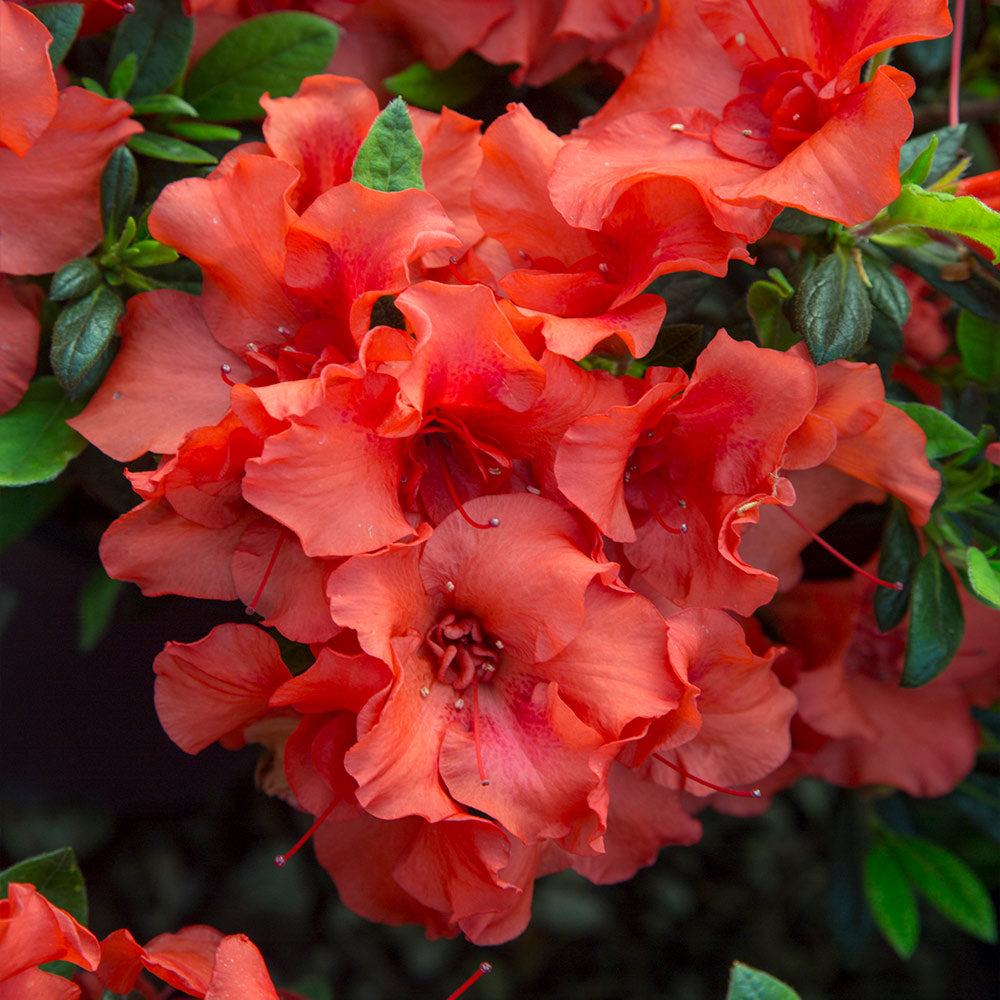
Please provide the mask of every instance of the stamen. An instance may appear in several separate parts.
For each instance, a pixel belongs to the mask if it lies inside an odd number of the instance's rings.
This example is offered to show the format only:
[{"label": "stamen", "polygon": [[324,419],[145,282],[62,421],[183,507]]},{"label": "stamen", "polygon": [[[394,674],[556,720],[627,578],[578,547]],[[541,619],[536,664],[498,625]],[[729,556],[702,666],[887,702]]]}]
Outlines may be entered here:
[{"label": "stamen", "polygon": [[799,527],[826,550],[854,571],[859,573],[873,583],[891,590],[901,591],[905,588],[902,581],[888,582],[880,579],[850,560],[811,529],[785,506],[778,504],[779,508]]},{"label": "stamen", "polygon": [[462,284],[467,286],[473,284],[473,283],[460,274],[457,268],[458,258],[452,255],[449,259],[448,270],[457,281]]},{"label": "stamen", "polygon": [[755,798],[762,798],[762,793],[758,787],[750,791],[746,791],[731,789],[692,775],[680,765],[670,761],[659,754],[653,753],[653,757],[670,768],[681,774],[685,780],[690,780],[716,791],[738,797]]},{"label": "stamen", "polygon": [[481,785],[485,787],[489,785],[489,781],[485,776],[481,748],[479,728],[478,671],[473,677],[473,732],[478,771],[480,777]]},{"label": "stamen", "polygon": [[275,565],[278,554],[285,537],[284,530],[281,530],[267,566],[262,580],[250,604],[244,609],[248,615],[252,615],[256,613],[256,606],[262,594],[268,579]]},{"label": "stamen", "polygon": [[302,847],[318,828],[328,817],[336,805],[339,800],[335,798],[327,807],[316,819],[306,832],[286,854],[280,854],[275,857],[274,864],[278,867],[284,867],[288,860]]},{"label": "stamen", "polygon": [[487,962],[482,962],[475,973],[471,976],[456,990],[445,999],[448,1000],[456,1000],[462,994],[483,975],[492,971],[492,965]]},{"label": "stamen", "polygon": [[646,501],[649,511],[660,526],[670,533],[677,534],[686,534],[688,529],[686,524],[682,524],[679,528],[674,528],[665,522],[658,512],[645,484],[644,477],[640,474],[638,478],[638,482],[642,493]]},{"label": "stamen", "polygon": [[768,39],[774,47],[779,56],[785,56],[787,53],[778,42],[763,19],[752,0],[746,0],[747,5]]},{"label": "stamen", "polygon": [[118,0],[104,0],[108,5],[125,14],[131,14],[135,12],[134,4],[128,0],[124,0],[124,2],[118,2]]},{"label": "stamen", "polygon": [[483,530],[498,526],[499,520],[495,518],[484,524],[475,521],[465,512],[462,502],[459,498],[447,467],[445,458],[440,448],[436,449],[445,485],[458,511],[466,522],[472,526]]},{"label": "stamen", "polygon": [[222,380],[229,386],[233,387],[236,383],[228,377],[232,370],[231,366],[227,363],[222,363],[220,366],[220,372]]}]

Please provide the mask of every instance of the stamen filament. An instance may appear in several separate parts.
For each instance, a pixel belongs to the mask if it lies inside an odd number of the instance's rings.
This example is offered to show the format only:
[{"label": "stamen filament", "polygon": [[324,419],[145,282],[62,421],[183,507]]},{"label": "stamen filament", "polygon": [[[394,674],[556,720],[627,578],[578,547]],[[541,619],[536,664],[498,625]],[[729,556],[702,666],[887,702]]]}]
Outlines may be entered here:
[{"label": "stamen filament", "polygon": [[786,54],[768,27],[752,0],[746,0],[747,5],[768,39],[774,47],[779,57]]},{"label": "stamen filament", "polygon": [[489,781],[486,777],[482,757],[479,726],[478,671],[473,677],[473,729],[474,743],[478,769],[481,785],[485,787],[489,785]]},{"label": "stamen filament", "polygon": [[676,534],[685,534],[687,529],[685,524],[680,528],[674,528],[666,523],[659,514],[647,489],[643,475],[640,473],[637,478],[642,494],[646,501],[649,511],[660,526],[668,532]]},{"label": "stamen filament", "polygon": [[690,780],[716,791],[738,797],[755,798],[762,798],[762,792],[758,787],[750,791],[734,790],[695,776],[679,765],[668,760],[659,754],[652,754],[654,758],[682,775],[684,779]]},{"label": "stamen filament", "polygon": [[472,519],[464,510],[462,502],[459,498],[449,472],[447,466],[443,453],[438,449],[437,451],[439,462],[446,487],[457,509],[466,522],[472,526],[484,530],[494,526],[489,523],[480,523]]},{"label": "stamen filament", "polygon": [[285,537],[285,531],[281,530],[262,579],[258,588],[251,602],[245,609],[247,614],[251,615],[256,613],[256,606],[262,594],[269,577],[275,565],[278,554]]},{"label": "stamen filament", "polygon": [[901,581],[889,582],[881,580],[846,557],[810,528],[786,507],[779,504],[779,508],[799,527],[804,531],[817,543],[843,563],[877,585],[896,591],[901,591],[905,588]]},{"label": "stamen filament", "polygon": [[492,971],[492,965],[487,962],[482,962],[474,974],[467,979],[461,986],[446,998],[446,1000],[455,1000],[483,975]]},{"label": "stamen filament", "polygon": [[288,860],[297,853],[323,822],[327,819],[339,800],[335,798],[317,818],[305,833],[293,846],[287,853],[277,855],[274,860],[274,864],[278,867],[284,867]]},{"label": "stamen filament", "polygon": [[961,70],[961,60],[964,26],[965,0],[956,0],[954,12],[954,26],[952,36],[951,59],[949,90],[949,126],[956,127],[959,123],[959,89]]}]

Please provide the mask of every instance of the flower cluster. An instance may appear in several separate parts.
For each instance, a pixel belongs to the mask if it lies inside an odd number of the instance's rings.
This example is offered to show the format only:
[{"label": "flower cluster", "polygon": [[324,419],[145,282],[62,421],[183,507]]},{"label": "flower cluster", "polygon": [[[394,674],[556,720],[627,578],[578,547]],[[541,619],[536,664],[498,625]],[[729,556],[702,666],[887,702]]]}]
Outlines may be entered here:
[{"label": "flower cluster", "polygon": [[[836,0],[827,4],[734,0],[592,5],[480,3],[412,30],[410,3],[358,3],[345,17],[392,25],[432,65],[446,65],[464,51],[519,65],[516,81],[547,81],[581,58],[606,58],[628,72],[612,100],[571,135],[558,135],[519,103],[485,127],[453,111],[384,110],[365,82],[339,75],[309,76],[293,97],[263,97],[262,141],[236,146],[212,173],[166,186],[148,214],[149,235],[200,265],[202,293],[163,288],[132,296],[121,324],[122,347],[101,387],[70,426],[122,463],[154,452],[157,464],[127,473],[140,502],[105,532],[100,554],[110,576],[138,583],[144,593],[239,601],[260,621],[221,625],[197,643],[169,643],[155,661],[157,710],[165,730],[184,751],[261,744],[260,787],[315,817],[314,848],[347,905],[373,920],[422,923],[428,934],[499,944],[525,929],[535,877],[570,867],[598,883],[628,879],[666,844],[692,844],[701,834],[697,811],[727,793],[758,799],[806,772],[843,785],[886,783],[924,796],[946,792],[970,770],[978,736],[968,709],[1000,695],[997,660],[983,649],[960,658],[929,687],[902,691],[900,632],[874,629],[867,579],[800,585],[802,548],[853,504],[894,500],[910,525],[926,525],[942,484],[920,425],[888,401],[877,365],[839,359],[817,365],[803,344],[780,352],[718,330],[690,368],[629,365],[654,347],[667,307],[650,282],[679,270],[722,276],[788,207],[848,225],[865,223],[900,194],[898,153],[911,128],[909,76],[884,64],[862,81],[864,62],[896,45],[951,29],[945,1]],[[53,192],[31,157],[54,168],[70,103],[80,100],[97,167],[133,127],[126,105],[48,83],[5,129],[0,171],[3,272],[45,272],[94,245],[93,193],[78,226],[22,233],[18,212],[34,211],[16,177]],[[387,129],[416,171],[412,183],[379,182],[364,168]],[[44,76],[44,30],[21,8],[3,3],[4,31],[23,31]],[[123,932],[113,945],[135,968],[154,960]],[[231,4],[190,3],[196,15],[232,15]],[[934,716],[941,746],[914,736]],[[197,996],[225,997],[214,977]],[[246,944],[213,937],[219,952]]]}]

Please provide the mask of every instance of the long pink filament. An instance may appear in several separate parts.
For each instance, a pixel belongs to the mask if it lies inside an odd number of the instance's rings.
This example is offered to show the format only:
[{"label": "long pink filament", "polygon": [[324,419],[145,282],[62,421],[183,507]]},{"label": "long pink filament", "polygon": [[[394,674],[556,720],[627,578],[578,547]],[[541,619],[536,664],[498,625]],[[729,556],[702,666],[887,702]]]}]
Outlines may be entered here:
[{"label": "long pink filament", "polygon": [[316,819],[306,832],[287,853],[275,856],[274,862],[277,867],[284,867],[288,860],[303,846],[330,814],[338,801],[336,797]]},{"label": "long pink filament", "polygon": [[959,125],[959,89],[961,70],[961,60],[964,26],[965,0],[956,0],[955,6],[954,29],[952,35],[949,99],[949,124],[953,127]]}]

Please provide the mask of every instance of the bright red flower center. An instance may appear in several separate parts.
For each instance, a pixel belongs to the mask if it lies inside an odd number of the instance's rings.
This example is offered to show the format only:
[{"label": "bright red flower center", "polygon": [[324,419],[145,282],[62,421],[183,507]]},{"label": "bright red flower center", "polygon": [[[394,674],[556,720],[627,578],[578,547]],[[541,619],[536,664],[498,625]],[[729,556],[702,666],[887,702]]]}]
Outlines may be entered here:
[{"label": "bright red flower center", "polygon": [[456,692],[462,692],[475,682],[488,682],[493,679],[499,660],[498,641],[488,639],[478,619],[471,617],[458,618],[454,612],[449,612],[426,633],[425,642],[437,661],[436,678],[439,682],[451,685]]},{"label": "bright red flower center", "polygon": [[783,57],[774,59],[748,70],[748,74],[753,73],[761,82],[771,78],[761,99],[761,109],[771,121],[769,144],[783,157],[823,126],[832,111],[833,102],[821,99],[819,95],[826,81],[800,60]]}]

